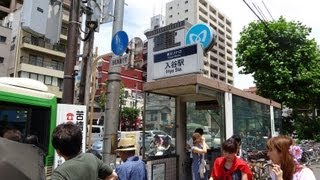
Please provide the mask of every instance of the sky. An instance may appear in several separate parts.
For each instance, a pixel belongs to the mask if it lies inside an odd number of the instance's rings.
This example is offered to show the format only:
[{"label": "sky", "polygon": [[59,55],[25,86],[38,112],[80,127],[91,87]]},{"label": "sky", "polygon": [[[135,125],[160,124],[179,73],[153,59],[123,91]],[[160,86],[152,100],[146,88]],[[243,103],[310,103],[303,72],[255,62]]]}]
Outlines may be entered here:
[{"label": "sky", "polygon": [[[305,0],[301,1],[295,0],[245,0],[253,9],[253,3],[261,9],[268,20],[272,20],[271,16],[267,12],[264,5],[265,4],[273,18],[274,19],[278,19],[281,15],[288,20],[300,21],[305,25],[312,28],[312,32],[309,38],[315,38],[319,45],[320,43],[320,23],[318,19],[320,16],[320,1],[316,0]],[[165,15],[165,3],[171,0],[126,0],[125,3],[123,30],[129,35],[129,40],[134,37],[139,37],[144,40],[146,38],[144,34],[146,30],[150,29],[151,17],[160,13]],[[251,22],[259,19],[250,11],[250,10],[242,0],[209,0],[209,2],[221,12],[231,19],[232,23],[233,41],[233,48],[236,48],[236,43],[240,38],[240,31]],[[100,32],[95,34],[95,41],[94,46],[98,48],[98,53],[99,55],[107,53],[111,51],[112,27],[112,23],[108,23],[100,26]],[[235,65],[234,72],[234,86],[241,89],[247,88],[254,85],[253,79],[251,75],[241,75],[238,73],[240,68]],[[234,57],[236,53],[234,49]]]}]

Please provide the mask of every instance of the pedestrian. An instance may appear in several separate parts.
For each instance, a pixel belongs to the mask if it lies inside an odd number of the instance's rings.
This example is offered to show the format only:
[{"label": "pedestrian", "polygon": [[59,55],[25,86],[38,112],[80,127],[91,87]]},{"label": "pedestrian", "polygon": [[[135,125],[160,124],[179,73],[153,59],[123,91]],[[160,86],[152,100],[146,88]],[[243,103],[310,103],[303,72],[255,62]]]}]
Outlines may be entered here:
[{"label": "pedestrian", "polygon": [[51,180],[95,180],[99,178],[109,180],[117,179],[117,175],[108,165],[104,163],[94,155],[90,153],[81,153],[82,139],[82,132],[80,128],[76,125],[72,123],[64,123],[59,125],[54,129],[52,137],[52,145],[56,150],[58,155],[63,157],[66,161],[55,169],[52,174]]},{"label": "pedestrian", "polygon": [[299,160],[301,159],[303,151],[299,146],[294,145],[293,139],[288,136],[281,135],[276,137],[273,137],[267,141],[267,145],[268,155],[272,161],[272,165],[270,168],[271,172],[271,176],[273,180],[316,180],[315,176],[311,169],[299,164]]},{"label": "pedestrian", "polygon": [[21,142],[22,138],[22,134],[17,128],[10,126],[8,126],[4,128],[1,133],[1,137],[14,141]]},{"label": "pedestrian", "polygon": [[[190,157],[192,163],[193,156],[192,158],[192,152],[191,148],[193,145],[193,139],[192,137],[187,141],[187,145],[186,147],[189,152],[190,152]],[[205,142],[205,137],[203,136],[204,132],[202,128],[199,128],[195,129],[194,133],[199,133],[201,136],[203,140],[203,143],[206,145],[207,149],[209,148],[207,144]]]},{"label": "pedestrian", "polygon": [[206,180],[207,178],[207,172],[206,166],[205,155],[207,152],[207,146],[203,138],[200,133],[193,133],[192,137],[193,141],[193,146],[191,147],[193,160],[192,165],[192,176],[193,180]]},{"label": "pedestrian", "polygon": [[232,138],[236,141],[238,145],[238,149],[237,154],[236,154],[238,158],[241,158],[242,156],[242,144],[241,137],[240,136],[235,134],[236,135],[232,135],[231,138]]},{"label": "pedestrian", "polygon": [[222,147],[223,155],[222,157],[218,157],[214,162],[214,163],[209,180],[240,180],[252,180],[252,173],[247,163],[241,159],[236,156],[236,154],[238,150],[238,144],[236,140],[232,138],[228,139],[222,143]]},{"label": "pedestrian", "polygon": [[136,146],[135,148],[135,143],[134,139],[130,138],[121,138],[118,143],[118,147],[116,150],[118,153],[121,159],[124,163],[120,165],[116,168],[116,172],[118,175],[119,180],[147,180],[147,175],[146,164],[137,156],[135,156]]}]

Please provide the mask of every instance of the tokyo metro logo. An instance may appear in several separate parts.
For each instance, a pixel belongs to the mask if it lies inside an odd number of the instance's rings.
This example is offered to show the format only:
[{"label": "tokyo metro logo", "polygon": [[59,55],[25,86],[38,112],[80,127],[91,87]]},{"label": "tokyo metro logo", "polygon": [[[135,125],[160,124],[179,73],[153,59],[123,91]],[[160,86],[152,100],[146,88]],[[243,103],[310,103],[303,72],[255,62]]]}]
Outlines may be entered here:
[{"label": "tokyo metro logo", "polygon": [[194,33],[189,35],[189,37],[188,37],[191,44],[200,43],[202,43],[206,41],[207,35],[207,31],[204,30],[202,31],[198,34],[194,34]]},{"label": "tokyo metro logo", "polygon": [[189,30],[188,30],[185,41],[186,43],[186,45],[196,44],[197,43],[201,44],[202,47],[205,52],[206,52],[210,49],[211,49],[215,42],[216,38],[216,33],[209,25],[201,23],[193,25]]}]

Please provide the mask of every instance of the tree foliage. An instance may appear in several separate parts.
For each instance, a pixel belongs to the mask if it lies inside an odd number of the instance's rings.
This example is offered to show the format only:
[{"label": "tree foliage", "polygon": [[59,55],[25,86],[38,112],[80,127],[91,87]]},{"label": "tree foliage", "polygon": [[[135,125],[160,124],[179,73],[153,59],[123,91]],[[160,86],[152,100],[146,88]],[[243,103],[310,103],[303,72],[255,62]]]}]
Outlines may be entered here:
[{"label": "tree foliage", "polygon": [[[102,110],[104,111],[105,109],[106,97],[107,99],[106,93],[108,80],[107,79],[103,85],[105,87],[102,87],[103,90],[101,92],[99,97],[98,98],[98,103]],[[120,108],[121,110],[121,106],[125,98],[125,92],[123,83],[121,83],[120,86],[120,93],[119,100]]]},{"label": "tree foliage", "polygon": [[320,98],[320,56],[319,49],[315,40],[309,37],[311,29],[299,22],[292,21],[288,22],[282,16],[278,20],[265,23],[259,22],[252,22],[240,32],[241,37],[237,45],[236,64],[244,69],[239,73],[246,74],[252,74],[255,80],[258,94],[264,97],[272,99],[289,107],[300,108],[319,107]]},{"label": "tree foliage", "polygon": [[140,112],[140,110],[134,107],[123,107],[121,111],[121,118],[124,119],[128,120],[132,122],[134,122],[138,116]]},{"label": "tree foliage", "polygon": [[134,107],[123,107],[121,110],[120,117],[121,121],[120,126],[123,125],[122,130],[134,130],[138,128],[138,127],[135,126],[136,119],[137,119],[140,112],[140,110]]}]

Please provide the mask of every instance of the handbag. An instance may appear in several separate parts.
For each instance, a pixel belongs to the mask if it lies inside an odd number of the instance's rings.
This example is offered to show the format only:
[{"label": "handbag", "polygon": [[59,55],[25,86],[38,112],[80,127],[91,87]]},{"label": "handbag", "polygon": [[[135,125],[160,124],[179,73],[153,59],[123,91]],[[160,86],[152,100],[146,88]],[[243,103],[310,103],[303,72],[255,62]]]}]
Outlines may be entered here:
[{"label": "handbag", "polygon": [[200,156],[202,156],[201,161],[200,163],[198,172],[199,172],[201,178],[204,178],[204,176],[206,172],[207,168],[206,170],[206,162],[203,155]]}]

